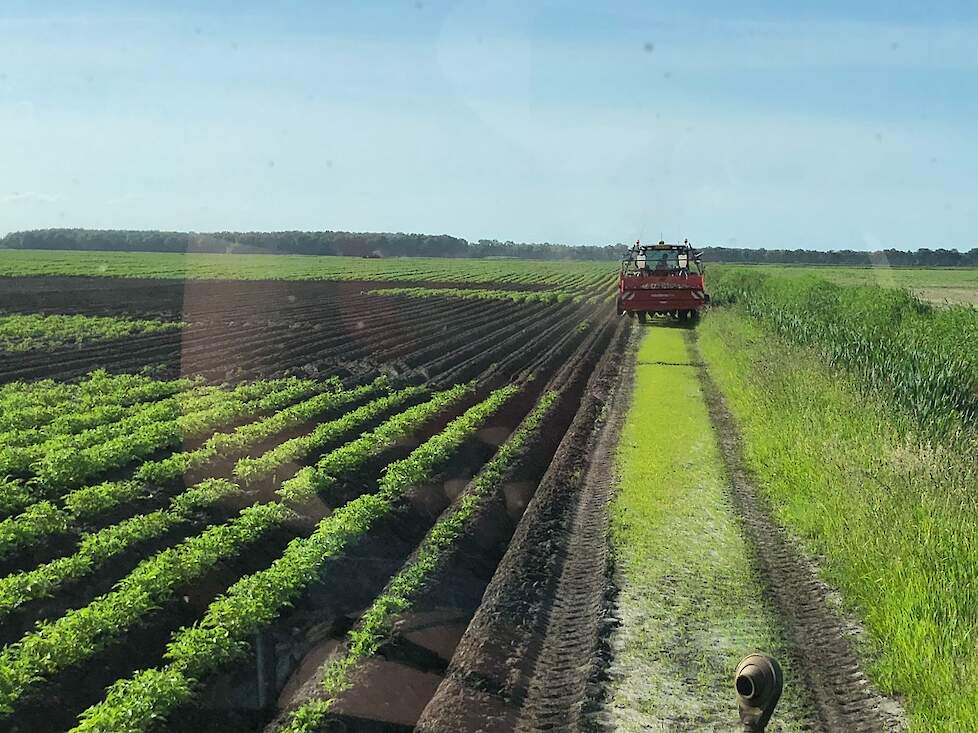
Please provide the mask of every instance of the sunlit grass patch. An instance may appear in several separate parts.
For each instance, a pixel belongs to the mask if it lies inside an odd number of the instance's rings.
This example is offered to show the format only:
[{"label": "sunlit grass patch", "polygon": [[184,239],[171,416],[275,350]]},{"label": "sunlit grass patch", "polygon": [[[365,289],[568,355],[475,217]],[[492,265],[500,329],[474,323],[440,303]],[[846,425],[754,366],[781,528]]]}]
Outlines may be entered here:
[{"label": "sunlit grass patch", "polygon": [[[774,621],[761,596],[727,491],[727,480],[694,366],[690,365],[682,330],[649,328],[640,348],[632,403],[620,440],[617,461],[621,487],[613,505],[612,536],[621,585],[619,608],[624,623],[618,641],[611,700],[619,730],[655,730],[736,729],[738,716],[731,685],[732,673],[741,657],[753,651],[781,652]],[[798,697],[789,689],[776,717],[783,731],[801,730]]]}]

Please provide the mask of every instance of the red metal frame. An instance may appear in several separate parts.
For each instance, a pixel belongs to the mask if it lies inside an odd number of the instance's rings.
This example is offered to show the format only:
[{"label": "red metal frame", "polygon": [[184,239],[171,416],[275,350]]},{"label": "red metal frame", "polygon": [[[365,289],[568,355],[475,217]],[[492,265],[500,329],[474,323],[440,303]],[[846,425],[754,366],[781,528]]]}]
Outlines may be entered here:
[{"label": "red metal frame", "polygon": [[[679,314],[684,313],[697,314],[710,300],[706,292],[703,274],[692,269],[679,273],[674,271],[658,274],[654,270],[626,275],[624,262],[619,276],[618,313]],[[690,268],[694,266],[692,250],[685,247],[671,246],[661,246],[648,249],[649,253],[660,251],[684,251],[688,253]]]}]

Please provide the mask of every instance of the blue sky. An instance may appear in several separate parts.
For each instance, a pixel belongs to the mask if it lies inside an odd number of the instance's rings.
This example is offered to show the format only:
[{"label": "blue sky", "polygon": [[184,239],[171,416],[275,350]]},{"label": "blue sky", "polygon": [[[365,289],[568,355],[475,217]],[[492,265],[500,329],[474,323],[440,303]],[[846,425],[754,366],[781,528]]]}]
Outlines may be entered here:
[{"label": "blue sky", "polygon": [[978,246],[978,11],[965,3],[794,3],[374,1],[250,3],[0,2],[0,231],[57,226],[191,230],[331,229],[449,233],[465,237],[594,244],[664,237],[714,245],[859,249]]}]

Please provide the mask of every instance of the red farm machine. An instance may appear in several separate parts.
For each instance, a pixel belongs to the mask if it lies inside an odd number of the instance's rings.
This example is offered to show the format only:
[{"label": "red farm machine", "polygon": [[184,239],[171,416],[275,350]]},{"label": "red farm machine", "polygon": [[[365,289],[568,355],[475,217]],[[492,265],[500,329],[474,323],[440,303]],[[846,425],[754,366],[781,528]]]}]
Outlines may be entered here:
[{"label": "red farm machine", "polygon": [[642,245],[638,242],[624,254],[619,277],[617,307],[618,313],[636,317],[645,322],[648,314],[670,316],[680,320],[697,318],[701,309],[709,302],[709,295],[705,292],[702,257],[686,240],[681,244],[667,244],[662,241],[654,245]]}]

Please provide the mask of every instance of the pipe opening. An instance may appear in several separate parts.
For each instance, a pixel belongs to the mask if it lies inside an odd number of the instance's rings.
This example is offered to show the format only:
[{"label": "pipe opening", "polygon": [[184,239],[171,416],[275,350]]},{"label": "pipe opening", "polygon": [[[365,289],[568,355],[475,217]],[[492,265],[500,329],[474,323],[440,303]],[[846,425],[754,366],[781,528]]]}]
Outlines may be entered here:
[{"label": "pipe opening", "polygon": [[755,688],[753,680],[748,676],[744,674],[740,674],[735,681],[735,686],[738,694],[745,698],[750,698],[754,696],[755,692]]}]

